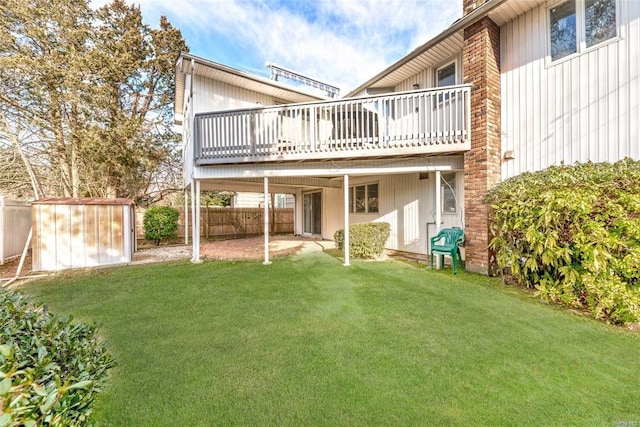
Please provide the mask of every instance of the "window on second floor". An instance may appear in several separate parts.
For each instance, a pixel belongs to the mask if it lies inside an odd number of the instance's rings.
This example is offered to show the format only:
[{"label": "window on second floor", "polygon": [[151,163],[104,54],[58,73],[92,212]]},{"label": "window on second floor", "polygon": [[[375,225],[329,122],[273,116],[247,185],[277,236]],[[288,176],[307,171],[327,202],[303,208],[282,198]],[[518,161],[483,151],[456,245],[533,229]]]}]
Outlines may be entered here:
[{"label": "window on second floor", "polygon": [[549,8],[549,45],[551,61],[555,61],[579,52],[616,37],[618,33],[616,0],[569,0]]},{"label": "window on second floor", "polygon": [[455,61],[454,61],[436,70],[436,86],[439,87],[451,86],[456,84],[456,65]]}]

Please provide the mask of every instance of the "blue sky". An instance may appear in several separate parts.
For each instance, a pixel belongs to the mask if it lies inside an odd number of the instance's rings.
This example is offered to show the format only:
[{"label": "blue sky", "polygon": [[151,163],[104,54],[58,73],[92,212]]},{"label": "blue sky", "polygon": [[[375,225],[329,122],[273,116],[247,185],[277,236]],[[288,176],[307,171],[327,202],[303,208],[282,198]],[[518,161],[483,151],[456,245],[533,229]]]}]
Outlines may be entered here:
[{"label": "blue sky", "polygon": [[[166,15],[171,23],[182,31],[192,54],[239,69],[268,77],[269,71],[264,64],[270,62],[319,80],[340,87],[343,95],[379,72],[440,32],[461,16],[462,0],[218,0],[126,0],[140,5],[146,23],[156,27],[160,15]],[[104,4],[108,0],[94,0],[91,4],[95,7]]]}]

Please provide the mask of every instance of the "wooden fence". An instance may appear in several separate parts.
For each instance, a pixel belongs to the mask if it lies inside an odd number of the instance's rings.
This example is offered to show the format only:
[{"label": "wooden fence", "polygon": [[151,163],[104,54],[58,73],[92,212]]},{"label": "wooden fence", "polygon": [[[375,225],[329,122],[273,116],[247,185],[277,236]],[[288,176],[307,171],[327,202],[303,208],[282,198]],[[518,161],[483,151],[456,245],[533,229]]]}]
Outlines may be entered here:
[{"label": "wooden fence", "polygon": [[[235,208],[201,207],[201,225],[200,230],[201,238],[207,238],[222,237],[233,238],[254,236],[263,234],[264,229],[263,208]],[[273,234],[294,234],[294,211],[290,208],[275,208],[275,220],[271,228]],[[136,218],[137,238],[144,239],[144,225],[143,220],[145,210],[138,208],[136,212]],[[183,238],[185,230],[184,223],[184,208],[178,208],[180,215],[179,224],[177,233],[178,237]],[[188,232],[191,236],[192,228],[191,208],[188,212],[189,228]]]}]

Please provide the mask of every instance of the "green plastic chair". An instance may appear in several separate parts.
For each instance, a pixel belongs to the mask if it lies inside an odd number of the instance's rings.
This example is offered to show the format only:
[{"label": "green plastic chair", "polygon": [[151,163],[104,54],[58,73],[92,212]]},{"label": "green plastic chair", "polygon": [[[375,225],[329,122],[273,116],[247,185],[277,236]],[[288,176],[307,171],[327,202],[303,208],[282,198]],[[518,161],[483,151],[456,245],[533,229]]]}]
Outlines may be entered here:
[{"label": "green plastic chair", "polygon": [[464,241],[464,232],[462,229],[454,228],[446,228],[441,230],[438,234],[430,239],[431,246],[430,255],[431,268],[433,269],[434,265],[434,253],[439,254],[441,258],[440,265],[444,266],[444,255],[448,255],[452,257],[453,273],[457,275],[457,269],[458,261],[461,265],[462,263],[461,255],[459,247]]}]

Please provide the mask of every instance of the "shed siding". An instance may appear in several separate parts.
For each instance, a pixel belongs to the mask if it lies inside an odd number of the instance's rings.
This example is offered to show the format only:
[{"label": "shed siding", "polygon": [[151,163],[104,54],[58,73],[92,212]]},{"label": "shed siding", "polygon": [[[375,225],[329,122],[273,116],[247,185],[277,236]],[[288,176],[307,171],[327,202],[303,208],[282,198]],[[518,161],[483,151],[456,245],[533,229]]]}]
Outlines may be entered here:
[{"label": "shed siding", "polygon": [[34,237],[32,245],[34,270],[45,271],[55,271],[64,269],[89,267],[130,262],[131,258],[132,248],[127,246],[132,244],[130,236],[126,234],[130,232],[130,205],[98,205],[34,204],[32,212],[33,216]]},{"label": "shed siding", "polygon": [[534,171],[563,163],[615,161],[627,157],[640,158],[640,111],[638,107],[640,92],[639,74],[640,62],[640,1],[620,1],[620,38],[567,60],[551,64],[546,63],[547,47],[547,8],[543,5],[507,23],[501,28],[502,60],[501,69],[502,101],[502,152],[513,150],[515,159],[502,162],[502,178],[506,179],[526,171]]}]

